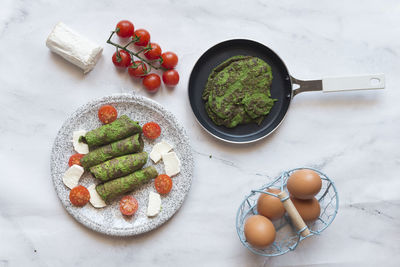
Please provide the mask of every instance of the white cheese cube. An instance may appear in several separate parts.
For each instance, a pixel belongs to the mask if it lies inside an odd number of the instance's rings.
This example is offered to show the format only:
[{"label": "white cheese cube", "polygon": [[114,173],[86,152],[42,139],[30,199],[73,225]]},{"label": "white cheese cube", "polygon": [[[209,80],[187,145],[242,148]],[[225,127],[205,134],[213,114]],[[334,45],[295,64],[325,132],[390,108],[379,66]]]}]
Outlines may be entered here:
[{"label": "white cheese cube", "polygon": [[59,55],[68,61],[82,69],[86,73],[93,69],[101,55],[103,48],[89,40],[85,37],[74,31],[61,22],[59,22],[54,28],[47,38],[46,45],[51,51]]},{"label": "white cheese cube", "polygon": [[93,207],[98,208],[102,208],[107,206],[107,205],[98,193],[95,188],[96,186],[94,183],[87,188],[90,194],[90,203],[91,203]]},{"label": "white cheese cube", "polygon": [[180,161],[175,152],[171,152],[162,155],[162,159],[164,163],[165,171],[166,174],[171,177],[179,173],[180,171]]},{"label": "white cheese cube", "polygon": [[161,199],[159,194],[154,192],[150,192],[149,194],[149,198],[147,210],[147,216],[150,217],[156,216],[160,211],[161,209]]},{"label": "white cheese cube", "polygon": [[85,154],[89,153],[89,149],[88,145],[82,142],[79,142],[79,139],[81,136],[85,136],[87,132],[84,130],[73,131],[73,140],[72,140],[75,151],[81,154]]},{"label": "white cheese cube", "polygon": [[162,141],[154,145],[151,152],[149,156],[154,161],[152,162],[156,163],[161,159],[162,155],[168,153],[172,148],[172,146],[163,140]]},{"label": "white cheese cube", "polygon": [[74,164],[65,172],[63,178],[63,182],[67,187],[71,189],[77,186],[80,179],[84,172],[84,168],[78,165]]}]

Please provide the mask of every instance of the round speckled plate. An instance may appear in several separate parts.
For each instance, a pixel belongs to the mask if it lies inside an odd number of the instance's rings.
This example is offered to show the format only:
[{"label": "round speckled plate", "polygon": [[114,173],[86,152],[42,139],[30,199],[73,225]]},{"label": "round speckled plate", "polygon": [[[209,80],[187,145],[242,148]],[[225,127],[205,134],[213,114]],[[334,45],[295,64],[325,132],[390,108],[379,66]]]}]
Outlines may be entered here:
[{"label": "round speckled plate", "polygon": [[[150,231],[160,226],[173,216],[182,204],[191,186],[193,167],[193,160],[191,148],[184,129],[177,121],[174,115],[154,101],[144,97],[127,94],[119,94],[105,97],[88,103],[80,108],[67,119],[57,134],[52,151],[51,160],[51,173],[55,189],[62,203],[70,214],[78,221],[90,229],[109,235],[120,236],[132,236]],[[105,208],[99,209],[94,208],[90,203],[81,208],[75,207],[69,201],[69,189],[63,184],[62,179],[64,173],[68,168],[68,159],[74,152],[72,142],[72,132],[80,129],[91,130],[101,126],[97,114],[98,108],[105,104],[111,104],[117,109],[119,116],[125,114],[142,125],[147,122],[155,120],[162,128],[161,136],[154,141],[144,138],[144,151],[150,153],[152,146],[161,140],[165,140],[172,145],[181,162],[181,172],[173,178],[173,187],[170,193],[162,197],[162,209],[156,217],[148,218],[146,214],[149,191],[156,192],[153,181],[130,193],[138,200],[139,208],[132,218],[125,217],[120,213],[117,199]],[[93,183],[98,183],[90,173],[86,172],[78,183],[86,187]],[[162,161],[156,164],[149,159],[145,167],[153,164],[160,173],[164,173],[164,167]]]}]

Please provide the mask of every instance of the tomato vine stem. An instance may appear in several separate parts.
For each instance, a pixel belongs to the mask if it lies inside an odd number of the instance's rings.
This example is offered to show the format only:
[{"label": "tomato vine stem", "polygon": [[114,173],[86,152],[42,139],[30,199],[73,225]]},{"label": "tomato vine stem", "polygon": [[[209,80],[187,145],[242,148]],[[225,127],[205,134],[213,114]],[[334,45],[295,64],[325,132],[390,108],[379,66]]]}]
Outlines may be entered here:
[{"label": "tomato vine stem", "polygon": [[[118,53],[118,49],[123,50],[127,52],[131,55],[132,60],[131,58],[132,63],[134,63],[134,57],[135,57],[148,64],[150,68],[147,72],[148,73],[150,72],[152,68],[159,70],[159,69],[164,70],[168,70],[162,66],[157,66],[153,63],[160,62],[161,64],[162,58],[152,61],[147,60],[141,56],[139,55],[144,52],[144,53],[152,49],[151,47],[147,46],[144,48],[136,52],[129,50],[127,47],[131,44],[137,41],[136,37],[134,38],[124,46],[122,46],[118,44],[111,41],[111,39],[116,32],[117,31],[112,31],[106,43],[110,44],[116,47]],[[134,66],[136,65],[135,63]]]}]

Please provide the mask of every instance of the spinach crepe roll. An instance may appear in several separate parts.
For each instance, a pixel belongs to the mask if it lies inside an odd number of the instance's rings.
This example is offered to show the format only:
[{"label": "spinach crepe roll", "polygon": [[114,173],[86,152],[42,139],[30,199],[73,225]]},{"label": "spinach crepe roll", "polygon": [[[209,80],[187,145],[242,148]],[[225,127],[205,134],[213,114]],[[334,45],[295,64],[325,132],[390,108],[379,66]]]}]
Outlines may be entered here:
[{"label": "spinach crepe roll", "polygon": [[89,148],[97,147],[114,142],[120,140],[137,133],[141,133],[142,129],[140,125],[136,122],[132,120],[126,115],[122,115],[112,123],[104,125],[91,131],[87,132],[85,136],[81,137],[79,141],[88,144]]},{"label": "spinach crepe roll", "polygon": [[90,172],[98,179],[104,182],[110,180],[127,175],[133,172],[142,168],[146,163],[149,155],[145,152],[139,152],[141,153],[125,155],[115,158],[94,166],[90,168]]},{"label": "spinach crepe roll", "polygon": [[156,169],[152,166],[151,166],[135,172],[127,176],[122,177],[100,184],[96,186],[96,190],[101,197],[105,202],[109,202],[116,197],[133,190],[137,188],[141,185],[148,182],[152,179],[157,177],[158,173]]},{"label": "spinach crepe roll", "polygon": [[80,161],[83,167],[86,169],[116,157],[143,151],[143,145],[144,147],[143,141],[139,133],[129,137],[98,148],[90,152],[83,157]]}]

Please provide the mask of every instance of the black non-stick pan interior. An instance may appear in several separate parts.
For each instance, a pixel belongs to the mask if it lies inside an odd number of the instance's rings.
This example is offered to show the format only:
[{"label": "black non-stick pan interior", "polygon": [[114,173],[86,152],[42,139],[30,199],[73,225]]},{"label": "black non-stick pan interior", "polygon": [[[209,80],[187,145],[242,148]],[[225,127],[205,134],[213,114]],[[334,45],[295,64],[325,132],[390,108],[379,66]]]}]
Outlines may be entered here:
[{"label": "black non-stick pan interior", "polygon": [[[284,118],[290,104],[292,91],[290,77],[287,69],[282,60],[271,50],[267,47],[255,41],[240,39],[234,39],[220,43],[212,47],[201,56],[195,65],[192,71],[189,82],[189,100],[193,111],[200,124],[209,132],[218,138],[229,142],[238,143],[246,143],[258,140],[266,136],[276,128]],[[205,86],[212,69],[227,59],[237,55],[248,55],[257,57],[265,61],[271,66],[273,78],[271,89],[272,98],[278,99],[271,110],[260,126],[255,123],[240,125],[234,128],[227,128],[223,126],[216,126],[208,116],[205,110],[202,95]]]}]

